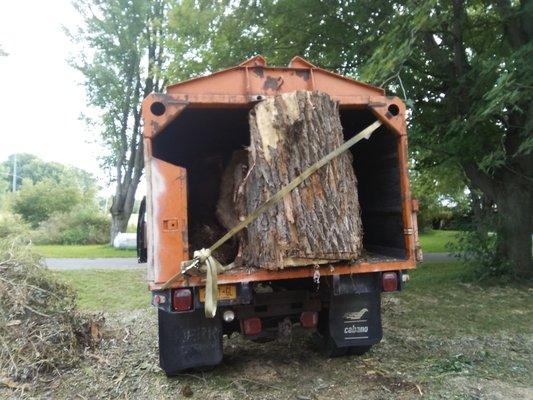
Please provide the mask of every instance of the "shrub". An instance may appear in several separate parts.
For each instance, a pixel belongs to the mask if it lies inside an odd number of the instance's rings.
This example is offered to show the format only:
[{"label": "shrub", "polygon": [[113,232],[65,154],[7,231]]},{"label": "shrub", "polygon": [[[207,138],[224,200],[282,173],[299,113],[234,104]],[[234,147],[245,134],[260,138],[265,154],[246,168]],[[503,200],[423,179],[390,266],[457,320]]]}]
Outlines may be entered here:
[{"label": "shrub", "polygon": [[66,213],[55,213],[48,219],[40,224],[32,237],[35,243],[42,244],[103,244],[108,242],[110,227],[110,222],[108,217],[103,213],[93,208],[81,207],[79,206]]},{"label": "shrub", "polygon": [[9,236],[24,236],[28,237],[30,233],[30,229],[29,225],[24,222],[20,215],[13,214],[9,213],[0,214],[0,238],[6,238]]},{"label": "shrub", "polygon": [[456,258],[471,266],[470,270],[476,279],[484,279],[490,277],[500,277],[511,274],[512,268],[508,260],[502,259],[498,252],[498,238],[496,233],[498,225],[498,216],[495,214],[474,219],[474,222],[464,227],[465,229],[459,233],[457,242],[446,245],[448,249],[452,252]]},{"label": "shrub", "polygon": [[49,218],[53,213],[70,211],[77,205],[82,203],[82,194],[80,189],[76,186],[60,183],[50,180],[46,180],[34,184],[28,181],[24,182],[20,190],[11,195],[11,205],[13,212],[20,214],[25,221],[31,224],[32,228],[36,228],[41,222]]}]

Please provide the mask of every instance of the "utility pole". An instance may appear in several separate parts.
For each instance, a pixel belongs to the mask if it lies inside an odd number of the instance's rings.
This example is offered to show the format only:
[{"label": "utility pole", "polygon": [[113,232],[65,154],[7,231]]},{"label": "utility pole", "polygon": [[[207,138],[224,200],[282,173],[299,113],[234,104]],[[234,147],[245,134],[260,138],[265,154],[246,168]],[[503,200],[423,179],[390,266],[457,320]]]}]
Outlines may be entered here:
[{"label": "utility pole", "polygon": [[16,192],[17,171],[17,155],[15,152],[13,160],[13,168],[12,185],[12,192]]}]

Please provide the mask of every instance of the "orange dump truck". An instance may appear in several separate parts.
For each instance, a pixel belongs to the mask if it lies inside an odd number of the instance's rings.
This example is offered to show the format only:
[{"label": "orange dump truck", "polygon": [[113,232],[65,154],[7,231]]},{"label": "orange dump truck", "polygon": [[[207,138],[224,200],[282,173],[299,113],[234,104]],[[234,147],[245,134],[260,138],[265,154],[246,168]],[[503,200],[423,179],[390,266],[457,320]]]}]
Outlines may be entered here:
[{"label": "orange dump truck", "polygon": [[[169,376],[187,369],[214,366],[222,361],[222,335],[237,332],[253,340],[266,340],[290,333],[292,329],[304,329],[312,332],[328,355],[361,354],[381,340],[380,293],[401,290],[407,276],[404,272],[415,267],[418,252],[416,214],[416,202],[412,201],[409,188],[405,105],[399,98],[386,96],[383,90],[317,67],[297,56],[286,67],[269,67],[260,55],[232,68],[169,86],[164,94],[152,93],[143,102],[144,142],[147,195],[140,212],[138,234],[138,253],[141,261],[146,261],[153,306],[158,307],[160,365]],[[339,103],[340,118],[346,140],[365,127],[377,120],[383,125],[367,140],[363,140],[351,148],[357,181],[363,231],[364,258],[353,262],[343,262],[319,266],[293,267],[271,270],[241,266],[218,275],[218,311],[212,319],[205,316],[205,275],[181,274],[182,263],[193,258],[195,249],[188,245],[189,229],[201,212],[214,213],[223,168],[234,151],[250,144],[248,113],[256,103],[268,97],[298,90],[323,92]],[[209,168],[197,168],[198,160],[219,160],[205,163]]]}]

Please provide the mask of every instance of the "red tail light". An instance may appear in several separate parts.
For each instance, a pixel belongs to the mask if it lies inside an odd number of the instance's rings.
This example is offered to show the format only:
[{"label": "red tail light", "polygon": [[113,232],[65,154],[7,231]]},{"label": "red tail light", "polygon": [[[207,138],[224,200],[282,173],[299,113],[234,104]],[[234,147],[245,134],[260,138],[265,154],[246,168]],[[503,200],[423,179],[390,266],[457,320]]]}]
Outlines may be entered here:
[{"label": "red tail light", "polygon": [[398,287],[398,276],[396,272],[386,272],[382,274],[382,283],[383,291],[388,292],[396,291]]},{"label": "red tail light", "polygon": [[309,311],[303,311],[300,317],[300,322],[302,327],[305,328],[309,329],[314,328],[317,326],[318,322],[318,314],[317,312]]},{"label": "red tail light", "polygon": [[244,320],[242,324],[242,327],[245,335],[250,336],[255,336],[261,333],[262,329],[262,325],[261,321],[259,317],[252,317]]},{"label": "red tail light", "polygon": [[191,310],[193,302],[192,301],[192,293],[190,289],[175,289],[172,299],[172,303],[174,310],[179,311],[184,311]]}]

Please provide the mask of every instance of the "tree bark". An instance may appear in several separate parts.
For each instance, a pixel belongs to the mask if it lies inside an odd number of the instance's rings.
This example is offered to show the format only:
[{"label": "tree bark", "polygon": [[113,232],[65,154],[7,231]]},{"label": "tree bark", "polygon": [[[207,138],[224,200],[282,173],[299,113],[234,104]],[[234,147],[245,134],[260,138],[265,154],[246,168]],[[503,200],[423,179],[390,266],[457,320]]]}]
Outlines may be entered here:
[{"label": "tree bark", "polygon": [[[242,251],[244,265],[273,269],[290,266],[311,265],[358,258],[362,250],[362,231],[355,173],[353,169],[351,153],[345,152],[319,170],[283,199],[280,203],[261,215],[247,228],[245,244]],[[256,105],[249,117],[251,137],[248,160],[249,170],[244,178],[242,194],[237,193],[236,197],[244,196],[244,209],[239,216],[241,220],[255,210],[271,196],[310,166],[344,142],[338,107],[327,94],[315,92],[293,92],[270,98]]]},{"label": "tree bark", "polygon": [[469,180],[497,205],[498,219],[497,232],[497,246],[498,262],[508,262],[514,274],[521,277],[529,278],[533,277],[532,239],[533,229],[533,194],[532,185],[523,180],[526,178],[510,172],[499,172],[500,177],[496,178],[482,171],[473,163],[462,165]]},{"label": "tree bark", "polygon": [[521,185],[518,178],[508,176],[501,190],[496,194],[498,210],[501,214],[497,233],[498,253],[503,259],[511,263],[511,267],[514,273],[518,276],[528,278],[533,277],[532,239],[533,231],[533,198],[531,191]]}]

